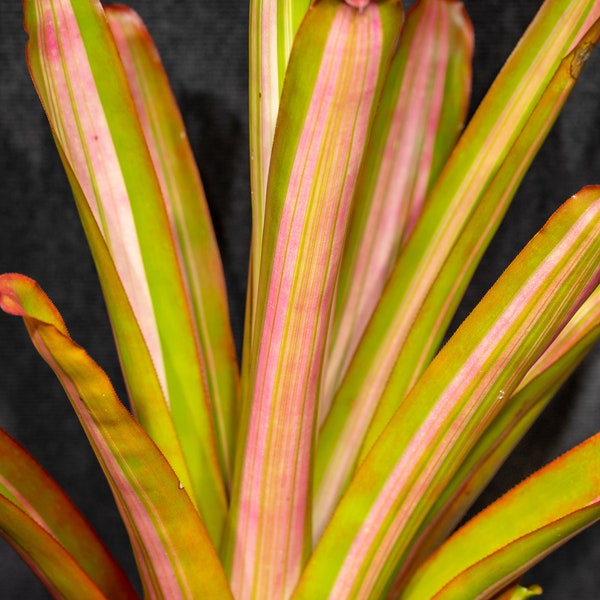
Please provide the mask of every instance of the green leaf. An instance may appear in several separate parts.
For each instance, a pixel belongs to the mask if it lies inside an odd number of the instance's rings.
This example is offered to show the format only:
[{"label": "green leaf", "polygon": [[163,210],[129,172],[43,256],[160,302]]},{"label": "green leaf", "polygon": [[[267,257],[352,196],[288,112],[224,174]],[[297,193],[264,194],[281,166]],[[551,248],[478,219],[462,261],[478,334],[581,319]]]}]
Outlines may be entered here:
[{"label": "green leaf", "polygon": [[430,598],[441,600],[488,597],[519,577],[534,564],[586,527],[600,519],[600,485],[596,476],[590,476],[600,470],[600,433],[575,448],[536,473],[479,514],[460,529],[420,568],[402,596],[404,600]]},{"label": "green leaf", "polygon": [[[2,505],[0,509],[0,531],[38,574],[41,574],[46,586],[58,590],[68,581],[71,597],[80,599],[82,594],[91,597],[101,594],[115,600],[137,598],[137,594],[125,574],[110,554],[96,533],[56,483],[24,449],[4,431],[0,429],[0,493]],[[86,577],[77,572],[82,569],[95,585],[90,587]],[[86,581],[85,585],[81,583],[82,578]]]},{"label": "green leaf", "polygon": [[512,396],[469,453],[445,490],[438,496],[413,545],[410,559],[405,564],[394,585],[394,589],[401,589],[412,572],[450,534],[514,448],[547,405],[557,391],[577,367],[600,336],[600,288],[597,288],[589,297],[549,347],[526,375]]},{"label": "green leaf", "polygon": [[[336,293],[335,313],[328,341],[326,368],[319,398],[320,423],[328,411],[341,378],[348,366],[402,245],[421,211],[426,194],[453,146],[465,119],[470,90],[470,65],[473,37],[469,22],[460,3],[443,0],[426,0],[416,4],[409,13],[385,83],[355,191]],[[355,388],[343,398],[349,400],[349,405],[336,396],[334,413],[320,430],[315,463],[314,534],[319,536],[347,482],[353,468],[362,437],[375,408],[376,395],[365,389]],[[361,362],[354,367],[360,370],[366,363]]]},{"label": "green leaf", "polygon": [[477,440],[502,409],[522,379],[573,314],[600,282],[600,187],[585,189],[565,203],[519,255],[436,357],[405,399],[357,471],[316,548],[294,595],[294,600],[331,596],[337,598],[376,598],[391,586],[437,496],[451,480]]},{"label": "green leaf", "polygon": [[281,101],[269,177],[255,333],[252,338],[251,365],[244,403],[232,503],[232,516],[224,553],[235,596],[275,598],[289,594],[311,549],[310,484],[318,381],[348,210],[374,107],[401,26],[402,10],[397,1],[372,3],[360,10],[337,0],[324,0],[312,6],[298,32],[291,55]]},{"label": "green leaf", "polygon": [[[579,38],[577,46],[562,59],[548,82],[541,83],[541,93],[525,122],[514,130],[515,138],[506,155],[494,165],[495,173],[476,195],[473,186],[480,186],[484,171],[475,171],[469,185],[456,191],[454,211],[444,214],[444,203],[452,195],[442,196],[437,187],[444,189],[443,177],[460,177],[462,149],[477,132],[477,118],[470,123],[426,204],[425,213],[416,228],[427,227],[414,235],[401,255],[347,373],[333,401],[331,411],[320,432],[317,465],[323,482],[333,478],[331,488],[321,487],[321,494],[330,494],[326,505],[333,507],[356,462],[362,460],[393,413],[432,358],[471,276],[502,218],[521,180],[566,100],[600,32],[597,24]],[[493,114],[494,103],[506,103],[503,109],[513,114],[522,98],[490,94],[478,110]],[[515,61],[521,67],[531,59],[525,52],[511,56],[500,81],[508,79],[514,87],[511,74]],[[463,222],[454,229],[450,223],[464,207]],[[418,266],[424,250],[429,258]],[[355,441],[365,439],[365,430],[367,436],[360,449]],[[420,235],[419,247],[411,246]],[[431,202],[437,203],[436,208],[428,209]],[[541,73],[534,72],[530,77],[541,77]],[[440,236],[436,242],[434,231]],[[429,224],[421,224],[424,218]]]},{"label": "green leaf", "polygon": [[320,413],[325,415],[333,395],[362,335],[401,247],[405,242],[422,210],[426,195],[447,159],[464,124],[470,96],[473,30],[462,4],[448,0],[421,0],[408,12],[398,47],[389,69],[357,183],[336,293],[336,312],[328,342],[329,347],[325,385],[320,397]]},{"label": "green leaf", "polygon": [[194,324],[197,331],[204,362],[222,469],[229,481],[232,469],[234,434],[236,430],[236,410],[239,385],[234,343],[229,319],[226,290],[221,261],[204,191],[180,113],[155,47],[139,16],[129,8],[122,6],[108,6],[105,10],[128,80],[136,108],[159,181],[184,273],[185,284],[193,308]]},{"label": "green leaf", "polygon": [[150,597],[170,599],[175,597],[198,598],[231,598],[225,575],[206,530],[183,485],[155,444],[119,401],[106,375],[69,336],[64,323],[58,312],[34,281],[22,275],[6,274],[0,277],[0,307],[5,311],[22,317],[37,350],[54,371],[69,397],[107,478],[131,540],[145,592]]},{"label": "green leaf", "polygon": [[516,585],[493,597],[493,600],[522,600],[536,596],[542,595],[542,590],[540,586],[536,585],[530,586],[526,588],[520,585]]},{"label": "green leaf", "polygon": [[[78,204],[78,212],[91,211],[111,258],[147,347],[182,448],[192,482],[192,492],[216,543],[220,540],[227,504],[225,484],[219,463],[216,432],[205,377],[206,363],[202,355],[193,313],[167,208],[120,58],[105,16],[97,0],[29,0],[24,3],[26,28],[30,36],[27,52],[32,75],[49,120]],[[126,380],[139,380],[138,365],[124,362]],[[119,327],[121,306],[106,302],[115,328]],[[103,252],[96,237],[91,245],[93,255]],[[105,296],[111,297],[112,292],[104,287]],[[131,349],[120,348],[122,354]]]}]

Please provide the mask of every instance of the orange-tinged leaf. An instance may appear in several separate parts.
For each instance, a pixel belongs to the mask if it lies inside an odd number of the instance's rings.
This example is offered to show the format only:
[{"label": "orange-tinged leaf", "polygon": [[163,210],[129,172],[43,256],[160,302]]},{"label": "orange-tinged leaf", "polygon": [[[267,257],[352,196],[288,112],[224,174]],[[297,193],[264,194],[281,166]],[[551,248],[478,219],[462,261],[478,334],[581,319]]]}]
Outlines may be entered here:
[{"label": "orange-tinged leaf", "polygon": [[600,434],[597,434],[534,474],[479,514],[456,532],[418,571],[401,597],[405,600],[420,600],[425,597],[439,600],[462,599],[466,594],[471,598],[486,598],[501,590],[509,583],[517,579],[530,567],[581,530],[600,519]]},{"label": "orange-tinged leaf", "polygon": [[[55,561],[61,571],[72,570],[62,562],[75,562],[88,576],[98,588],[94,593],[100,592],[110,599],[130,599],[138,597],[125,574],[110,554],[93,529],[56,483],[24,449],[4,431],[0,429],[0,494],[12,503],[14,508],[5,504],[0,513],[5,519],[0,526],[4,536],[13,536],[10,541],[27,561],[42,560]],[[34,567],[35,572],[46,572],[45,578],[56,578],[56,566],[52,570],[45,563]],[[75,575],[70,583],[73,594],[84,593],[79,581],[79,575]],[[52,537],[63,548],[57,551],[55,544],[47,542],[46,536]],[[37,543],[41,548],[46,544],[46,552],[31,551]],[[44,534],[27,522],[27,518],[31,519],[43,530]],[[31,535],[35,541],[25,539]],[[61,577],[70,578],[62,573]],[[20,514],[17,508],[25,514]]]},{"label": "orange-tinged leaf", "polygon": [[105,600],[110,597],[135,599],[137,595],[133,592],[129,595],[116,591],[116,596],[108,596],[94,582],[81,566],[49,532],[22,510],[5,497],[0,494],[0,534],[25,561],[46,587],[54,599],[77,600],[84,598],[94,600]]},{"label": "orange-tinged leaf", "polygon": [[106,475],[130,538],[145,592],[149,598],[190,598],[205,597],[230,598],[229,588],[222,568],[206,530],[184,487],[154,443],[119,401],[106,375],[69,336],[60,314],[37,285],[30,278],[15,274],[0,275],[0,307],[5,311],[22,317],[36,348],[54,371],[69,397],[87,436]]}]

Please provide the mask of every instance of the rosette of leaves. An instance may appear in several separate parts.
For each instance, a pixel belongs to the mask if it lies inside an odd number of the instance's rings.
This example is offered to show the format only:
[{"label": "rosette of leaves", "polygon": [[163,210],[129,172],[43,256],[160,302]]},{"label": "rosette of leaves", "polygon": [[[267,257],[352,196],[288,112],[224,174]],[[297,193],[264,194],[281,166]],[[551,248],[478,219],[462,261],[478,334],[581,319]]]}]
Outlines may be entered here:
[{"label": "rosette of leaves", "polygon": [[[600,518],[600,484],[594,474],[600,466],[600,436],[594,436],[533,475],[455,531],[457,524],[521,437],[596,340],[600,331],[600,186],[585,187],[564,203],[516,258],[442,348],[443,340],[467,285],[521,181],[575,83],[600,34],[600,7],[594,0],[546,0],[467,125],[473,33],[465,8],[456,0],[419,0],[406,13],[398,0],[253,0],[250,5],[250,148],[253,226],[242,362],[238,367],[229,318],[222,266],[203,189],[178,109],[152,40],[134,11],[89,0],[24,0],[28,63],[73,192],[102,286],[129,395],[130,413],[117,397],[106,374],[71,337],[60,314],[35,281],[14,272],[0,276],[0,308],[23,319],[34,345],[63,385],[106,476],[130,539],[146,598],[404,598],[525,598],[540,591],[518,585],[522,574],[545,555]],[[85,519],[27,452],[2,431],[0,438],[0,531],[57,598],[133,598],[137,593]]]}]

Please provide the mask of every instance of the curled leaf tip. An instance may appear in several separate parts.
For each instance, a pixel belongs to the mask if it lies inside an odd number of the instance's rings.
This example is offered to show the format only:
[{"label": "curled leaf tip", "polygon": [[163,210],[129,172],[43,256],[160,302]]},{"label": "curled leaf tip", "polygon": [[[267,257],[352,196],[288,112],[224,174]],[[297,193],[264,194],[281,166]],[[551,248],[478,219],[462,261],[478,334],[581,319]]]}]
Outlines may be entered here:
[{"label": "curled leaf tip", "polygon": [[2,286],[2,281],[0,281],[0,308],[5,312],[9,314],[18,314],[19,308],[18,302],[11,290],[4,289]]},{"label": "curled leaf tip", "polygon": [[24,313],[18,293],[15,288],[19,281],[23,284],[27,284],[30,286],[35,284],[31,279],[25,276],[14,273],[6,273],[0,275],[0,308],[8,314],[20,316]]}]

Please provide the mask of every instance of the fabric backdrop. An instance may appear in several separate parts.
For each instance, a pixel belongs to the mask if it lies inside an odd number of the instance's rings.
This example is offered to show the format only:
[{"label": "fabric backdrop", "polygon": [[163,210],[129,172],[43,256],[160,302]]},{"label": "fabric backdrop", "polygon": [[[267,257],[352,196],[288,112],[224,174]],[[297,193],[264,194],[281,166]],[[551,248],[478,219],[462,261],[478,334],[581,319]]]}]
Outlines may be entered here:
[{"label": "fabric backdrop", "polygon": [[[124,396],[116,355],[92,261],[81,230],[72,197],[48,127],[27,72],[20,0],[0,0],[0,272],[17,271],[37,279],[63,314],[72,335],[111,376],[120,395]],[[223,257],[238,347],[241,334],[250,227],[247,134],[247,0],[196,2],[180,0],[131,0],[129,4],[139,11],[155,39],[178,100],[203,177]],[[122,564],[135,578],[135,568],[126,536],[108,488],[67,400],[51,372],[33,350],[20,320],[0,314],[0,424],[36,456],[72,497]],[[465,298],[461,316],[466,313],[559,204],[587,183],[600,183],[600,53],[591,60],[566,109],[531,170]],[[478,506],[494,498],[541,465],[600,429],[600,352],[596,349],[565,387],[507,463]],[[476,30],[473,105],[477,104],[542,1],[536,0],[470,0],[466,2]],[[525,582],[542,584],[547,600],[570,598],[592,600],[600,595],[600,527],[596,526],[554,554],[525,577]],[[7,545],[0,542],[0,596],[6,600],[48,598],[46,591]]]}]

